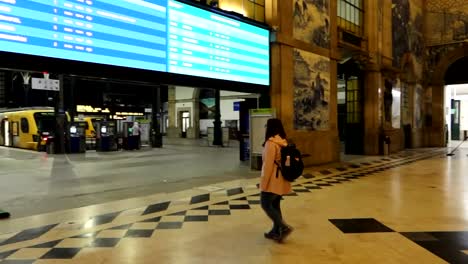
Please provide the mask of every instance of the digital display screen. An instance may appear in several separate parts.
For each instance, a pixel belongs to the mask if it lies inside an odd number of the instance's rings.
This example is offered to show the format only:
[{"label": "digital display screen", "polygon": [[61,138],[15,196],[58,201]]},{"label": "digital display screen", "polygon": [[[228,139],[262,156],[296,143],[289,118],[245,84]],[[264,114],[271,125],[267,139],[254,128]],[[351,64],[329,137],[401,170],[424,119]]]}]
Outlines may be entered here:
[{"label": "digital display screen", "polygon": [[168,72],[236,81],[269,85],[269,34],[267,30],[260,28],[212,13],[195,7],[170,0],[169,4],[168,35],[169,51]]},{"label": "digital display screen", "polygon": [[0,0],[0,51],[42,56],[140,69],[189,75],[264,85],[269,85],[269,30],[255,26],[172,0],[10,0]]}]

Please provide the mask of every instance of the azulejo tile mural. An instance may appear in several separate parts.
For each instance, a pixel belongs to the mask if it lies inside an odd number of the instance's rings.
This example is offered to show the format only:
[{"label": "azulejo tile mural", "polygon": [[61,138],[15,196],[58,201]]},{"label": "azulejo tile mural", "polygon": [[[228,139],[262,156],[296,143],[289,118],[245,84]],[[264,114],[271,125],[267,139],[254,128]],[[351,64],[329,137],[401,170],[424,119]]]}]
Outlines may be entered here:
[{"label": "azulejo tile mural", "polygon": [[329,130],[329,110],[330,88],[330,60],[325,57],[297,49],[294,51],[294,128],[300,130]]},{"label": "azulejo tile mural", "polygon": [[422,0],[392,0],[393,6],[392,4],[393,46],[393,50],[394,66],[400,68],[410,71],[413,76],[419,79],[422,79],[424,49],[425,45],[423,32],[424,24],[422,8],[423,5]]},{"label": "azulejo tile mural", "polygon": [[434,69],[440,61],[443,58],[449,53],[463,47],[468,39],[468,0],[426,0],[426,17],[425,36],[427,47],[427,62],[426,69],[429,75],[434,74]]},{"label": "azulejo tile mural", "polygon": [[444,44],[461,41],[468,39],[468,1],[464,0],[427,0],[426,2],[427,16],[426,37],[429,45]]},{"label": "azulejo tile mural", "polygon": [[329,0],[293,0],[293,18],[294,23],[293,32],[294,38],[308,43],[312,43],[323,48],[330,48],[330,31],[329,24],[330,26],[329,7],[330,7]]},{"label": "azulejo tile mural", "polygon": [[422,111],[424,96],[423,92],[424,92],[422,87],[420,83],[415,86],[414,101],[414,127],[419,129],[423,127],[423,120]]}]

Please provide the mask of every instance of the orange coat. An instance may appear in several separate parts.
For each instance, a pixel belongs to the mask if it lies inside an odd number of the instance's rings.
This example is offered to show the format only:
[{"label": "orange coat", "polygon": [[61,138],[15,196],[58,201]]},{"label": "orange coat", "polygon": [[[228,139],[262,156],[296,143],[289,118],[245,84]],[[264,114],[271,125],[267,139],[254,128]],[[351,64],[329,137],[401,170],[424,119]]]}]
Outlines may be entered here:
[{"label": "orange coat", "polygon": [[271,137],[266,143],[262,155],[262,161],[263,159],[262,168],[260,182],[260,190],[263,192],[268,192],[273,193],[279,195],[284,195],[290,193],[292,189],[291,187],[291,183],[283,178],[280,171],[278,173],[278,177],[276,177],[277,171],[277,166],[275,163],[276,160],[280,164],[281,156],[281,146],[287,146],[287,141],[283,139],[278,135],[274,136],[276,137]]}]

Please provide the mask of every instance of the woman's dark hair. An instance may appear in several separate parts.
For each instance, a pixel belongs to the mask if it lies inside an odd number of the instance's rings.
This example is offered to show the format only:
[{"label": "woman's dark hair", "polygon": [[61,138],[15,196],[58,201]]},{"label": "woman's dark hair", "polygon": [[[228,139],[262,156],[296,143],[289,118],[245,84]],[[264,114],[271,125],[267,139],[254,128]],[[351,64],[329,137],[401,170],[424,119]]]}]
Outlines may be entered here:
[{"label": "woman's dark hair", "polygon": [[272,118],[267,120],[265,135],[265,140],[263,144],[263,147],[269,138],[278,135],[282,138],[284,139],[286,138],[286,134],[283,127],[281,120],[280,120],[276,118]]}]

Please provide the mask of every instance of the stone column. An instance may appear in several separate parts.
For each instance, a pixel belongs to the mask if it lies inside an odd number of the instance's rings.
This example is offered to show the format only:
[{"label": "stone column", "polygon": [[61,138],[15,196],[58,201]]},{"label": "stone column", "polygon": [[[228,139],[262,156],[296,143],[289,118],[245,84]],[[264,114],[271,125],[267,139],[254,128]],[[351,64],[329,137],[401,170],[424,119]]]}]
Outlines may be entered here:
[{"label": "stone column", "polygon": [[407,93],[408,97],[408,114],[407,118],[408,123],[406,123],[410,125],[410,131],[407,131],[409,138],[410,147],[412,148],[415,146],[414,129],[415,124],[414,123],[414,98],[415,88],[416,84],[414,82],[410,82],[406,80],[402,80],[403,83],[404,81],[407,85],[407,89],[408,89]]},{"label": "stone column", "polygon": [[429,144],[430,147],[445,147],[445,132],[444,103],[444,90],[445,88],[443,84],[439,84],[437,85],[432,85],[432,125],[429,132],[430,133]]},{"label": "stone column", "polygon": [[179,132],[176,125],[176,87],[174,86],[168,86],[168,122],[169,124],[167,130],[167,137],[172,138],[176,138],[180,137]]},{"label": "stone column", "polygon": [[221,119],[220,100],[220,90],[216,88],[215,95],[215,121],[213,122],[214,126],[214,134],[213,145],[216,146],[223,146],[222,133],[221,123],[222,123]]},{"label": "stone column", "polygon": [[193,110],[191,114],[192,116],[192,123],[190,127],[187,132],[187,137],[189,138],[196,139],[200,137],[200,125],[199,106],[199,97],[194,97],[192,100],[192,110]]},{"label": "stone column", "polygon": [[152,93],[153,97],[152,104],[152,118],[151,141],[151,146],[154,148],[158,148],[162,147],[163,141],[162,143],[161,124],[162,120],[161,101],[161,94],[160,89],[164,88],[162,86],[156,86],[155,88],[154,86]]},{"label": "stone column", "polygon": [[364,102],[364,154],[369,155],[379,155],[379,140],[380,136],[381,126],[379,111],[379,99],[380,101],[379,88],[382,92],[382,75],[380,71],[371,70],[366,72],[365,76],[365,80],[363,92]]},{"label": "stone column", "polygon": [[75,76],[71,76],[69,91],[70,97],[68,100],[69,105],[68,106],[68,110],[70,117],[71,121],[74,121],[74,118],[77,117],[76,97],[75,94],[77,90],[76,87],[76,78]]},{"label": "stone column", "polygon": [[54,136],[55,152],[57,154],[64,154],[66,151],[65,140],[66,134],[66,116],[64,106],[64,74],[59,75],[60,86],[56,101],[55,111],[56,119],[56,131]]},{"label": "stone column", "polygon": [[198,97],[196,100],[195,98],[191,100],[191,110],[192,108],[191,115],[191,122],[190,127],[187,128],[187,138],[191,139],[195,139],[199,138],[200,130],[199,110],[199,101]]}]

